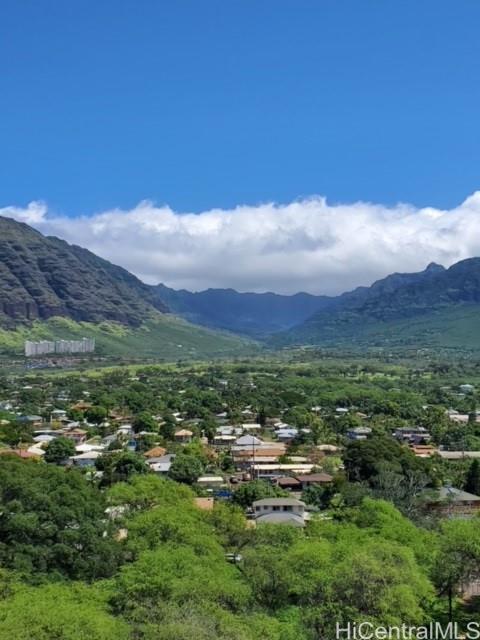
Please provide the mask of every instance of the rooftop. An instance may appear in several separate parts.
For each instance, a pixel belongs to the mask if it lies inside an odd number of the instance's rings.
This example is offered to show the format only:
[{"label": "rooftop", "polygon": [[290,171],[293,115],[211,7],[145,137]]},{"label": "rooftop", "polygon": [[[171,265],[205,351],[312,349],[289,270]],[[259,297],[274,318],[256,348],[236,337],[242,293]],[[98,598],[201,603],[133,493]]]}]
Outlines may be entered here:
[{"label": "rooftop", "polygon": [[459,489],[452,487],[443,487],[436,492],[436,496],[430,502],[452,502],[456,503],[469,502],[480,502],[480,496],[475,495]]},{"label": "rooftop", "polygon": [[254,507],[259,506],[305,506],[305,503],[295,498],[283,497],[278,498],[267,498],[255,501],[253,504]]},{"label": "rooftop", "polygon": [[330,482],[334,479],[332,476],[326,473],[317,473],[315,474],[306,474],[301,476],[300,479],[301,482]]}]

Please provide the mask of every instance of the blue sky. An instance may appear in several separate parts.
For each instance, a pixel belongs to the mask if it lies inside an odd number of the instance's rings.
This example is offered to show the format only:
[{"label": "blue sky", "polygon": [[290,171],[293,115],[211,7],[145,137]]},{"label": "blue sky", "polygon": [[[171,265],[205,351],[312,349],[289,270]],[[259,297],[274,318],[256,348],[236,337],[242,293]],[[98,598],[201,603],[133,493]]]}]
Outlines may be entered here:
[{"label": "blue sky", "polygon": [[476,0],[176,0],[3,0],[0,9],[0,215],[12,216],[86,247],[137,274],[141,279],[197,290],[211,286],[260,291],[336,293],[398,271],[417,271],[433,260],[446,264],[480,253],[480,40],[480,3]]},{"label": "blue sky", "polygon": [[475,0],[401,0],[177,0],[173,2],[142,0],[2,1],[0,23],[0,105],[1,161],[0,206],[25,205],[32,200],[45,200],[53,211],[67,215],[89,214],[114,207],[129,208],[146,198],[184,212],[270,201],[287,202],[319,193],[333,202],[371,201],[391,204],[400,201],[442,207],[455,206],[479,186],[480,105],[480,4]]}]

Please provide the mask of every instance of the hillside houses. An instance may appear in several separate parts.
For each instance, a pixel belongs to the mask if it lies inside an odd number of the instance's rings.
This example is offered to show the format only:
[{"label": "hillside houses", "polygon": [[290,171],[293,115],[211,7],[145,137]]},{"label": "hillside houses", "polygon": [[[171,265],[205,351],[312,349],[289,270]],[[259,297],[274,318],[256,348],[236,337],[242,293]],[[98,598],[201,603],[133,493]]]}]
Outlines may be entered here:
[{"label": "hillside houses", "polygon": [[[84,474],[100,468],[105,455],[131,455],[142,461],[150,473],[169,478],[177,456],[194,458],[200,465],[190,482],[199,494],[213,500],[231,500],[243,485],[260,481],[272,494],[302,501],[311,500],[320,511],[328,508],[332,496],[341,496],[359,481],[366,488],[370,479],[348,474],[348,454],[361,452],[363,446],[371,448],[373,460],[385,447],[389,472],[401,474],[389,451],[415,456],[414,463],[430,469],[441,468],[442,480],[448,473],[460,475],[470,462],[479,458],[474,424],[480,417],[475,408],[477,383],[460,398],[458,381],[443,389],[438,385],[428,398],[420,389],[409,395],[411,379],[403,378],[390,383],[387,375],[377,387],[365,374],[355,394],[349,395],[356,374],[348,372],[340,378],[318,377],[316,363],[310,373],[305,366],[276,371],[237,373],[221,368],[221,379],[208,368],[188,371],[184,365],[161,372],[147,368],[135,375],[117,376],[100,390],[101,382],[81,376],[69,389],[69,380],[63,380],[59,389],[49,380],[40,388],[33,382],[12,387],[0,400],[5,412],[1,417],[24,425],[25,441],[13,442],[9,449],[22,457],[42,460],[49,445],[61,436],[73,442],[76,451],[64,461]],[[273,510],[271,521],[296,521]],[[372,495],[381,492],[373,483],[368,488]],[[42,399],[37,402],[24,402],[27,397]],[[426,387],[431,379],[425,378],[421,384]],[[117,401],[109,402],[110,393]]]}]

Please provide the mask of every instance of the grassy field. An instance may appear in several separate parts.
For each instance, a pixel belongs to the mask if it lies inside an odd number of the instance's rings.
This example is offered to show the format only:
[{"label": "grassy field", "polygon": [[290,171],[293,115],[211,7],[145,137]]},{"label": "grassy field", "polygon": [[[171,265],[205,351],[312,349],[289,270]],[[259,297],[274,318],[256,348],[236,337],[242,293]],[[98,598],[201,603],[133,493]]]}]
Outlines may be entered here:
[{"label": "grassy field", "polygon": [[76,339],[84,337],[92,337],[96,339],[96,354],[100,356],[126,358],[159,358],[171,361],[181,359],[195,360],[203,358],[252,354],[259,350],[255,342],[226,333],[213,331],[193,325],[174,316],[163,315],[153,320],[149,320],[140,327],[135,329],[109,322],[97,324],[75,322],[69,319],[57,317],[44,322],[36,322],[29,326],[22,326],[13,331],[0,329],[0,354],[5,357],[13,357],[22,355],[24,340],[63,339]]}]

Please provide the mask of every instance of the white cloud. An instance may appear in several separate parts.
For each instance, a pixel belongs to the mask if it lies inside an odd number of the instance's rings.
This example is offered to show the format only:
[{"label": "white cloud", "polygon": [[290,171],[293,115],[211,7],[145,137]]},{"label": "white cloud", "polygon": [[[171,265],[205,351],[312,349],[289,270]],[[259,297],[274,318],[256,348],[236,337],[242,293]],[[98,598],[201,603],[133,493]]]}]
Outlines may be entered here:
[{"label": "white cloud", "polygon": [[11,207],[0,209],[0,214],[26,222],[46,234],[55,235],[82,246],[107,259],[126,268],[148,283],[163,282],[172,287],[199,290],[209,287],[232,287],[242,291],[274,291],[284,293],[303,291],[332,294],[371,282],[392,272],[421,270],[432,260],[448,266],[461,259],[480,255],[480,190],[452,210],[422,209],[403,204],[391,207],[362,202],[331,205],[323,198],[317,197],[281,205],[271,203],[225,210],[215,209],[198,214],[178,213],[145,200],[130,210],[116,209],[81,218],[60,217],[49,211],[45,203],[31,202],[27,208]]}]

